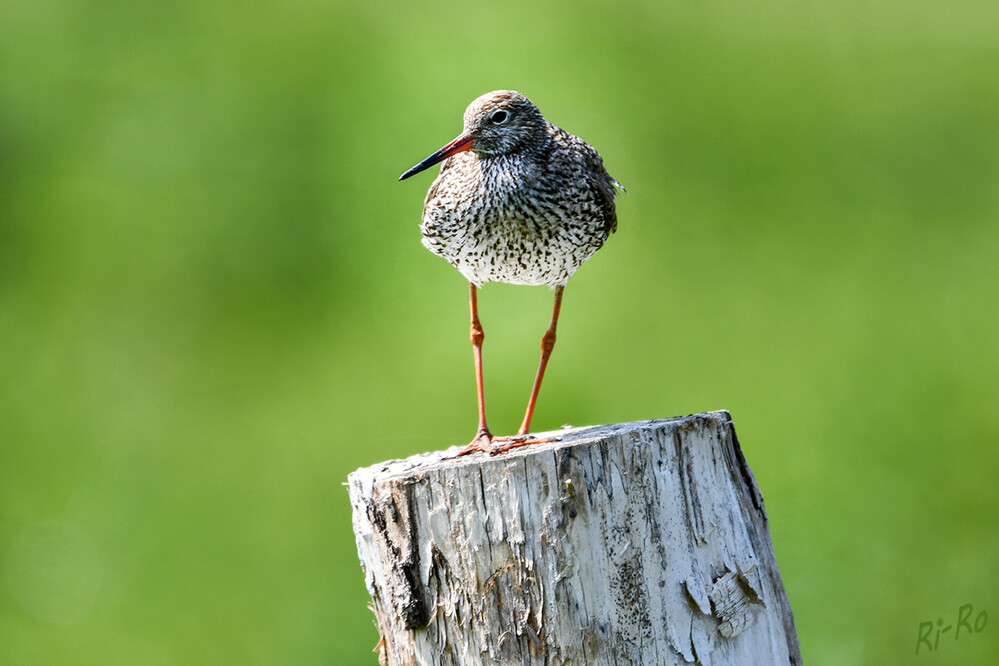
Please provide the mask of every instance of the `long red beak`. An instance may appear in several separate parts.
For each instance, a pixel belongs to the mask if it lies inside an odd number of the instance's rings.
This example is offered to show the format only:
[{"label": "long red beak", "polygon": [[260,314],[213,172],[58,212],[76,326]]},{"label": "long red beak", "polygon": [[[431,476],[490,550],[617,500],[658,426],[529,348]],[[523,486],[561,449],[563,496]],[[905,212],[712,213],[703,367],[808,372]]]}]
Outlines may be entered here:
[{"label": "long red beak", "polygon": [[432,154],[425,159],[402,174],[399,178],[400,181],[405,179],[430,167],[456,154],[471,149],[473,144],[473,137],[468,135],[460,135],[437,151]]}]

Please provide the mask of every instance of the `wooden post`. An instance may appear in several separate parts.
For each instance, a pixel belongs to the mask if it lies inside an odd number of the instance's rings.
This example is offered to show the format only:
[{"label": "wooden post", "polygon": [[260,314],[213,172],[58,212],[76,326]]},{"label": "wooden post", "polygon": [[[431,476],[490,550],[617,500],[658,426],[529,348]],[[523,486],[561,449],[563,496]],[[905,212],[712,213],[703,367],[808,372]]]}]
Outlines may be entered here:
[{"label": "wooden post", "polygon": [[381,663],[405,665],[566,664],[799,664],[801,660],[793,618],[774,556],[762,497],[740,448],[729,413],[720,411],[684,417],[561,430],[557,441],[520,448],[495,457],[482,454],[442,461],[447,452],[428,453],[359,469],[348,477],[359,555],[378,624]]}]

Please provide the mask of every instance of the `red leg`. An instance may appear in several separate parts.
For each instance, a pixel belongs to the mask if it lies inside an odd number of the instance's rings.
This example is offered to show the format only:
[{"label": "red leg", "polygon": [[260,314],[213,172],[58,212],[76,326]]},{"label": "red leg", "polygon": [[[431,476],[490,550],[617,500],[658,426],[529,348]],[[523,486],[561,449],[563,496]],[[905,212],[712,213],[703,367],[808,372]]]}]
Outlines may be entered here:
[{"label": "red leg", "polygon": [[559,316],[563,291],[564,287],[558,286],[555,291],[555,298],[551,323],[542,338],[541,345],[542,353],[523,423],[520,428],[517,435],[510,437],[493,438],[493,441],[504,441],[499,445],[494,447],[490,453],[494,455],[507,451],[511,449],[534,444],[555,441],[554,438],[537,439],[529,437],[530,425],[546,367],[555,343],[557,322]]},{"label": "red leg", "polygon": [[556,338],[556,328],[560,310],[564,286],[558,286],[555,290],[555,297],[551,322],[541,341],[541,347],[542,353],[540,361],[524,419],[518,432],[518,436],[527,434],[530,430],[530,425],[533,415],[537,399],[548,361],[554,346]]},{"label": "red leg", "polygon": [[477,291],[474,283],[469,283],[469,290],[471,319],[470,336],[473,347],[473,353],[477,390],[478,409],[479,421],[477,433],[473,441],[452,457],[459,457],[473,452],[480,451],[491,453],[496,452],[491,444],[493,437],[487,425],[485,409],[482,358],[482,346],[484,339],[484,333],[477,313]]},{"label": "red leg", "polygon": [[[557,321],[560,310],[563,287],[556,287],[555,300],[551,324],[543,337],[541,342],[542,354],[525,417],[518,434],[514,436],[494,437],[489,430],[486,422],[483,383],[482,358],[481,351],[484,335],[477,313],[477,294],[475,285],[470,283],[471,337],[475,367],[479,415],[479,428],[473,441],[449,458],[455,458],[479,451],[495,455],[521,446],[554,441],[552,438],[540,439],[531,438],[527,436],[544,373],[555,342]],[[503,444],[494,445],[495,441]]]}]

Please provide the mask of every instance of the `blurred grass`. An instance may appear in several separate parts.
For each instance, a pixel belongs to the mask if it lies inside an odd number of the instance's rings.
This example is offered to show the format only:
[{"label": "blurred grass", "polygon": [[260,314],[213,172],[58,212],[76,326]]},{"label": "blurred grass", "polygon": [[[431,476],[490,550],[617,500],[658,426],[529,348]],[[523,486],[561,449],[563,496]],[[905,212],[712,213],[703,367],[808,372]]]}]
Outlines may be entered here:
[{"label": "blurred grass", "polygon": [[[420,247],[417,224],[428,177],[399,184],[397,174],[456,134],[465,104],[486,90],[511,87],[527,93],[550,119],[593,143],[630,194],[619,202],[620,231],[568,286],[559,338],[534,425],[544,428],[730,409],[767,502],[775,545],[808,663],[990,663],[999,657],[994,628],[915,657],[918,623],[953,616],[964,603],[994,613],[999,601],[997,298],[999,294],[999,6],[986,1],[859,3],[503,3],[153,3],[11,0],[0,11],[0,565],[0,661],[13,664],[372,663],[376,638],[354,547],[343,479],[355,467],[469,440],[475,416],[464,285],[455,270]],[[488,285],[481,294],[490,418],[496,430],[512,431],[520,419],[552,297],[546,289]]]}]

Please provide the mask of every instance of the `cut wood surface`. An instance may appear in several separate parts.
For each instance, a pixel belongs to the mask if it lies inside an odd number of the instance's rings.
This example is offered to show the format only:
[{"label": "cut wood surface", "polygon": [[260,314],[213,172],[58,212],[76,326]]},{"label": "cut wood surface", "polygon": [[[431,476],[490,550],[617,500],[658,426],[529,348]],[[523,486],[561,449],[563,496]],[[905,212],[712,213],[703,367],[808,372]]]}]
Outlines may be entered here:
[{"label": "cut wood surface", "polygon": [[379,659],[386,664],[580,664],[798,664],[801,660],[791,611],[774,556],[762,496],[739,446],[729,412],[719,411],[683,417],[569,429],[537,435],[557,437],[557,441],[515,449],[498,456],[479,454],[445,461],[454,450],[423,454],[359,469],[348,477],[358,551],[380,634]]}]

